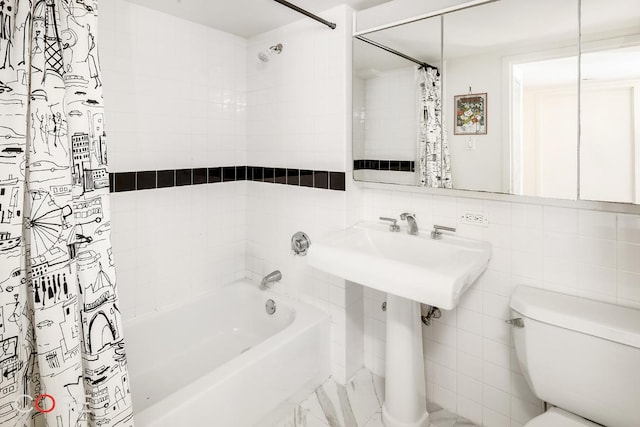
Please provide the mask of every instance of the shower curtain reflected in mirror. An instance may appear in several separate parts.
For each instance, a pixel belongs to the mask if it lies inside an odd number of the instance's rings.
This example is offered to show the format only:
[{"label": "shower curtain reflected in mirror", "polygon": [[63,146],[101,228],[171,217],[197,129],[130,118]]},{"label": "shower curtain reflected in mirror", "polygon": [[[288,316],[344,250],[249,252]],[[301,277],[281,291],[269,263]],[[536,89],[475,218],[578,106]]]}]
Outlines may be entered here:
[{"label": "shower curtain reflected in mirror", "polygon": [[418,111],[419,115],[418,126],[418,165],[419,181],[421,186],[440,188],[452,188],[449,150],[447,141],[443,136],[443,124],[440,74],[436,68],[424,66],[418,68],[416,74],[418,94]]},{"label": "shower curtain reflected in mirror", "polygon": [[98,1],[73,0],[0,0],[0,370],[0,426],[133,426],[133,419],[120,312],[116,291],[115,272],[110,240],[109,181],[104,123],[101,71],[97,48]]}]

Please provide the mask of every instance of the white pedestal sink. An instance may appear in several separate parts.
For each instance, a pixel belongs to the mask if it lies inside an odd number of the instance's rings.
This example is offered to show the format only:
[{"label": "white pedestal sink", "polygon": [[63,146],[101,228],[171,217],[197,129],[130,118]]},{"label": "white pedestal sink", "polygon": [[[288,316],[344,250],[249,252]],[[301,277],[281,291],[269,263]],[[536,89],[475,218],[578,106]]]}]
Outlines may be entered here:
[{"label": "white pedestal sink", "polygon": [[383,422],[386,427],[428,427],[429,418],[426,408],[426,397],[420,314],[420,302],[444,309],[453,309],[457,304],[461,295],[486,268],[491,254],[490,245],[485,242],[443,234],[440,240],[432,240],[428,231],[413,235],[406,234],[406,230],[390,232],[388,225],[372,222],[362,222],[351,227],[316,240],[309,250],[308,262],[311,266],[340,277],[387,293],[387,327],[385,377],[385,401],[383,405]]}]

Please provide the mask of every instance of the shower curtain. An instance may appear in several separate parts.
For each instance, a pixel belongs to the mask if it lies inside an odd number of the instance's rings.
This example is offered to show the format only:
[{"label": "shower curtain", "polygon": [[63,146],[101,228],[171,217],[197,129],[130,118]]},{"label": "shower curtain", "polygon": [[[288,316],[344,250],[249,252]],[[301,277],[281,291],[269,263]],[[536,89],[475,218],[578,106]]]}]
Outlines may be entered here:
[{"label": "shower curtain", "polygon": [[133,426],[132,407],[110,239],[110,224],[108,198],[109,186],[100,63],[97,48],[98,0],[0,0],[0,426]]},{"label": "shower curtain", "polygon": [[422,186],[441,188],[452,188],[449,150],[447,141],[443,136],[443,123],[441,93],[441,81],[437,68],[423,66],[418,68],[417,73],[418,100],[419,104],[418,110],[419,114],[418,155],[419,179]]}]

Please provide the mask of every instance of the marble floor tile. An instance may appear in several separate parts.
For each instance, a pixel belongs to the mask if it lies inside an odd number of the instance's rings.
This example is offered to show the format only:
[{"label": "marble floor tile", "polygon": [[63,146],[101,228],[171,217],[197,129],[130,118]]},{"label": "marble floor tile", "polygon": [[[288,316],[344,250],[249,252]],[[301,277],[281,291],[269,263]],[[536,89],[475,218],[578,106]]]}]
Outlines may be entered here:
[{"label": "marble floor tile", "polygon": [[326,423],[319,420],[314,417],[310,417],[306,419],[304,424],[297,425],[294,427],[326,427],[330,425]]},{"label": "marble floor tile", "polygon": [[349,384],[347,384],[346,389],[351,407],[356,418],[357,426],[364,426],[375,413],[380,411],[381,404],[376,394],[374,386],[374,376],[366,370],[362,369],[357,373]]},{"label": "marble floor tile", "polygon": [[344,427],[358,427],[358,423],[354,414],[353,407],[348,395],[346,386],[342,385],[337,386],[338,397],[340,404],[344,421]]},{"label": "marble floor tile", "polygon": [[[305,420],[299,420],[295,427],[302,427],[320,425],[325,426],[329,425],[326,419],[326,417],[321,407],[316,393],[312,393],[306,400],[302,402],[296,410],[301,412],[304,416]],[[301,416],[297,418],[302,418],[302,414]]]},{"label": "marble floor tile", "polygon": [[[331,378],[321,386],[295,409],[293,413],[280,423],[278,423],[273,427],[383,427],[381,412],[381,407],[384,400],[384,379],[376,376],[362,368],[347,385],[339,385]],[[478,427],[470,421],[446,410],[435,404],[427,401],[427,410],[430,415],[430,427]]]},{"label": "marble floor tile", "polygon": [[384,427],[382,420],[381,412],[377,412],[365,423],[363,427]]},{"label": "marble floor tile", "polygon": [[359,427],[357,420],[355,416],[347,389],[351,388],[351,383],[347,385],[342,385],[330,379],[315,391],[322,408],[325,409],[325,405],[332,412],[324,411],[330,426],[333,427],[333,420],[335,420],[336,427]]},{"label": "marble floor tile", "polygon": [[467,419],[444,409],[440,408],[435,410],[428,410],[430,417],[430,427],[478,427],[474,423]]},{"label": "marble floor tile", "polygon": [[382,405],[385,399],[385,383],[384,378],[379,376],[375,375],[372,374],[374,382],[374,389],[379,405],[379,407],[382,407]]}]

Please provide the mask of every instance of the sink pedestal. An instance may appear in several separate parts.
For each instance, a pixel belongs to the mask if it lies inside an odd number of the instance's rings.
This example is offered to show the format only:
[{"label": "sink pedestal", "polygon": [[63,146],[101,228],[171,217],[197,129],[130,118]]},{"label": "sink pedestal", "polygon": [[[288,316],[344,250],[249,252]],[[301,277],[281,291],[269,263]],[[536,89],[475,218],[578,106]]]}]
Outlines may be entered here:
[{"label": "sink pedestal", "polygon": [[382,409],[383,423],[385,427],[427,427],[429,423],[429,415],[426,409],[426,394],[420,313],[420,303],[387,293],[386,333],[385,390],[385,399]]}]

